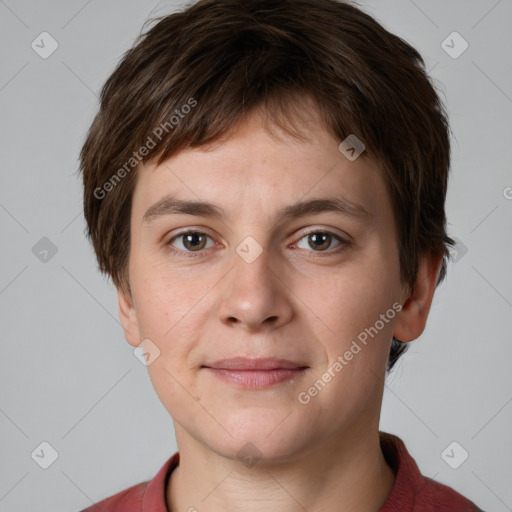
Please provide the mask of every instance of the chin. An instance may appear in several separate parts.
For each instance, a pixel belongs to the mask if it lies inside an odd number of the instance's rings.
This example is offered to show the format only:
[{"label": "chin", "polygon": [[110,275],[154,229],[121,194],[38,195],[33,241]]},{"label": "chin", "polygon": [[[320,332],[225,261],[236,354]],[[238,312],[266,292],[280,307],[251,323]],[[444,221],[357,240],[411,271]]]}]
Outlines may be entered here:
[{"label": "chin", "polygon": [[283,410],[277,411],[259,410],[255,408],[238,415],[233,415],[221,425],[232,435],[225,434],[217,443],[210,440],[215,446],[211,446],[212,450],[229,459],[238,459],[243,463],[246,458],[271,463],[287,462],[294,454],[300,452],[306,441],[307,434],[302,426],[297,424],[297,419],[294,414],[283,414]]},{"label": "chin", "polygon": [[272,465],[289,462],[294,456],[301,451],[296,442],[291,441],[286,443],[270,441],[263,436],[257,438],[249,436],[246,440],[233,439],[227,444],[222,444],[214,446],[209,446],[211,450],[224,457],[231,460],[238,460],[244,467],[251,468],[257,464],[261,467],[263,465]]}]

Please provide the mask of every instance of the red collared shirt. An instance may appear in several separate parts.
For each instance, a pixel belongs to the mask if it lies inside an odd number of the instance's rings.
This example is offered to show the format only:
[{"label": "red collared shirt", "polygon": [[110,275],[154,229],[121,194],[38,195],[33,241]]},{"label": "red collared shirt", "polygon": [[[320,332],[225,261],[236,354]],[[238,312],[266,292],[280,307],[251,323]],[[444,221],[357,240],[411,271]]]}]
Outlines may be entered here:
[{"label": "red collared shirt", "polygon": [[[408,452],[403,442],[397,436],[380,432],[380,445],[387,462],[394,471],[396,475],[395,483],[385,503],[379,512],[483,512],[476,505],[449,487],[422,476],[417,465]],[[172,471],[179,463],[179,452],[169,458],[157,474],[151,481],[138,484],[108,498],[80,512],[169,512],[166,506],[166,486]]]}]

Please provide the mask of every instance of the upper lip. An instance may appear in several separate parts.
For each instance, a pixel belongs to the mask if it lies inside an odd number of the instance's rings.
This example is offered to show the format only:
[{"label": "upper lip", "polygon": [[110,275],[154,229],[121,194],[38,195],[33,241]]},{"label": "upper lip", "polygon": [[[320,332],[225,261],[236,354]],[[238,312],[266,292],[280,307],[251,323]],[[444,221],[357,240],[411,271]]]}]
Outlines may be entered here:
[{"label": "upper lip", "polygon": [[203,367],[216,369],[237,370],[265,370],[288,369],[298,369],[307,368],[308,366],[304,364],[285,359],[269,358],[257,358],[235,357],[237,358],[222,359],[206,365]]}]

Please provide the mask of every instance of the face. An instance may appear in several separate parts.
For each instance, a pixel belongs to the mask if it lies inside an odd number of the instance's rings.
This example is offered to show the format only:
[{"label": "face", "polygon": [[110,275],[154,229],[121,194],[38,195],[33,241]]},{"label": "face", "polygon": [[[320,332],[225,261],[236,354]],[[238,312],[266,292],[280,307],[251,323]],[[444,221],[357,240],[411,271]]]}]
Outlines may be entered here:
[{"label": "face", "polygon": [[[232,459],[249,442],[268,460],[289,460],[324,443],[357,435],[378,422],[385,366],[404,290],[400,280],[396,230],[392,207],[378,163],[363,155],[351,162],[338,149],[339,142],[319,125],[309,130],[306,142],[281,133],[277,138],[265,128],[260,114],[252,113],[222,144],[183,150],[159,166],[147,165],[139,174],[132,205],[129,275],[132,299],[119,292],[121,315],[128,341],[135,346],[143,341],[154,359],[147,367],[157,394],[175,422],[178,445],[186,439]],[[209,203],[195,206],[184,202]]]}]

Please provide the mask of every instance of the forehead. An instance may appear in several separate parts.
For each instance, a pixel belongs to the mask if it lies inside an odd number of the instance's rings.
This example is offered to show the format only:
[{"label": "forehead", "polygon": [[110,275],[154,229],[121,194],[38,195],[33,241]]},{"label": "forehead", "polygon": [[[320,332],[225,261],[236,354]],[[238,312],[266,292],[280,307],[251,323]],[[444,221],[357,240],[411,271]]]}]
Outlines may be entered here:
[{"label": "forehead", "polygon": [[181,150],[161,164],[149,163],[139,170],[133,205],[134,215],[141,219],[149,208],[168,194],[179,198],[210,202],[222,205],[224,210],[250,210],[251,205],[269,213],[277,210],[277,204],[284,205],[311,198],[341,196],[351,203],[358,204],[375,215],[386,199],[386,192],[379,163],[363,154],[352,162],[338,150],[339,142],[321,125],[314,113],[294,122],[300,130],[301,138],[296,137],[268,123],[264,113],[253,112],[236,125],[227,137],[202,146]]}]

